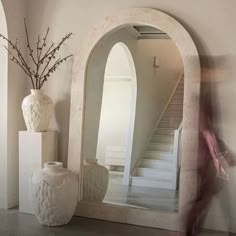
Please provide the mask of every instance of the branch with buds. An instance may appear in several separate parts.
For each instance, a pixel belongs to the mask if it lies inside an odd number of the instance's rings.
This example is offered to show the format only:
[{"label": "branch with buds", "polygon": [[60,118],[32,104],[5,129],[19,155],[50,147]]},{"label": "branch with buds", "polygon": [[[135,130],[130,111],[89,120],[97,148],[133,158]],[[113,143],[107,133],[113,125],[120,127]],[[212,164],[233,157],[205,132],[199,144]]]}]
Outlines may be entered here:
[{"label": "branch with buds", "polygon": [[28,62],[25,57],[24,57],[18,44],[18,38],[14,43],[6,37],[0,33],[0,38],[8,42],[8,47],[4,46],[10,55],[10,59],[20,67],[29,78],[32,84],[33,89],[41,89],[45,83],[51,75],[53,73],[58,69],[60,65],[73,56],[69,55],[65,57],[57,59],[57,54],[65,43],[72,35],[72,33],[69,33],[64,36],[59,43],[52,42],[47,47],[48,43],[47,42],[50,29],[48,28],[42,40],[39,34],[36,44],[36,49],[33,49],[30,41],[26,21],[24,20],[25,31],[26,35],[28,56],[32,62],[32,66],[29,66]]}]

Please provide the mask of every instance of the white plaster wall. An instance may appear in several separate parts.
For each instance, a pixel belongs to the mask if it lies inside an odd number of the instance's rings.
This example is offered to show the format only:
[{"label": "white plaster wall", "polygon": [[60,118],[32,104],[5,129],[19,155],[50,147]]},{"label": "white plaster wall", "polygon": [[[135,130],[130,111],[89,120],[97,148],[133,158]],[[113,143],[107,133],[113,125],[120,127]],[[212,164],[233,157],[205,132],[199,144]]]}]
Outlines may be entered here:
[{"label": "white plaster wall", "polygon": [[99,132],[97,148],[97,158],[101,164],[105,164],[105,158],[106,148],[109,146],[119,146],[124,147],[127,151],[128,139],[129,124],[131,108],[132,85],[132,81],[123,81],[118,79],[115,81],[109,81],[109,79],[104,82],[103,98],[100,121],[99,128]]},{"label": "white plaster wall", "polygon": [[109,54],[107,59],[105,71],[105,77],[115,77],[131,77],[133,76],[132,71],[130,67],[130,63],[124,47],[126,46],[121,44],[122,43],[118,43],[114,45]]},{"label": "white plaster wall", "polygon": [[[18,204],[18,135],[18,131],[25,129],[23,118],[21,110],[21,103],[26,93],[26,88],[28,85],[23,72],[14,64],[9,61],[8,70],[8,81],[1,80],[1,89],[7,86],[7,90],[3,91],[4,97],[1,93],[1,99],[7,96],[7,100],[5,102],[5,109],[7,104],[7,110],[4,115],[7,120],[6,125],[2,131],[3,136],[1,137],[7,144],[7,150],[0,154],[4,156],[1,157],[6,160],[4,168],[6,172],[5,179],[7,186],[4,190],[5,201],[2,207],[7,208],[15,206]],[[12,41],[17,37],[24,44],[25,40],[23,24],[24,17],[28,16],[27,15],[27,1],[25,0],[18,1],[12,0],[2,0],[2,1],[6,16],[8,31],[8,36]],[[24,55],[24,46],[22,46],[22,52]]]}]

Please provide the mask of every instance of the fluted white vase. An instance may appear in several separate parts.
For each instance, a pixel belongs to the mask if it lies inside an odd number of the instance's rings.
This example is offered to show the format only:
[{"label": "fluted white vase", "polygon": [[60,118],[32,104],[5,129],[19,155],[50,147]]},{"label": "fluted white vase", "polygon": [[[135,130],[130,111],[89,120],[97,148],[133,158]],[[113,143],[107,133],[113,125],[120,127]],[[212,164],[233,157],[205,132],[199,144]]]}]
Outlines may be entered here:
[{"label": "fluted white vase", "polygon": [[62,162],[48,162],[44,164],[44,169],[34,172],[32,177],[33,199],[33,203],[36,217],[40,224],[50,226],[57,226],[66,224],[69,222],[73,215],[77,205],[78,195],[78,176],[73,173],[69,170],[63,167]]},{"label": "fluted white vase", "polygon": [[24,98],[22,105],[23,114],[26,126],[28,131],[33,132],[40,132],[47,131],[52,114],[53,110],[53,103],[51,98],[44,94],[45,93],[41,90],[31,90],[31,94]]},{"label": "fluted white vase", "polygon": [[104,198],[107,191],[109,179],[108,171],[106,167],[102,166],[97,163],[97,160],[86,160],[84,164],[83,188],[83,200],[88,201],[102,202]]}]

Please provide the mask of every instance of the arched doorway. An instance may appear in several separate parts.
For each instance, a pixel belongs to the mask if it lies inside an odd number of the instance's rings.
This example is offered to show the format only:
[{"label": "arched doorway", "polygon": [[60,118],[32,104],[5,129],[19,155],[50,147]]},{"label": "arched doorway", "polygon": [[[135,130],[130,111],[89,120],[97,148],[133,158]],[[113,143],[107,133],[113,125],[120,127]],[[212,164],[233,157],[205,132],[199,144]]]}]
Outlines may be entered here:
[{"label": "arched doorway", "polygon": [[[0,76],[1,80],[0,85],[0,92],[1,96],[0,105],[1,109],[0,110],[0,128],[1,132],[0,141],[0,164],[1,162],[0,169],[0,208],[7,208],[8,203],[7,198],[7,124],[7,115],[8,111],[7,111],[8,89],[8,57],[7,52],[4,47],[3,48],[1,44],[0,51],[0,66],[1,64]],[[0,0],[0,25],[1,33],[7,37],[8,35],[6,18],[2,3]],[[7,46],[7,44],[4,45]]]},{"label": "arched doorway", "polygon": [[[111,180],[114,179],[114,183],[121,185],[123,184],[128,185],[129,181],[133,142],[137,92],[137,83],[135,65],[130,50],[126,44],[118,42],[112,48],[108,56],[105,71],[103,89],[103,95],[101,109],[99,129],[96,157],[101,165],[106,165],[110,171]],[[116,186],[112,186],[113,189]]]}]

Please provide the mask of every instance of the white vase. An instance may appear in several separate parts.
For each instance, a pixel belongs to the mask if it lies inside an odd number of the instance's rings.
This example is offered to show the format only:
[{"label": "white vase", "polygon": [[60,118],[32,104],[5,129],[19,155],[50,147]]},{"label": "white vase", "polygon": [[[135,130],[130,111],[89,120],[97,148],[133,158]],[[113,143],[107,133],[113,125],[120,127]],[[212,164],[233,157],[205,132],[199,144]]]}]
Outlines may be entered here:
[{"label": "white vase", "polygon": [[23,114],[26,126],[28,131],[33,132],[40,132],[47,131],[52,114],[53,110],[53,103],[51,98],[44,94],[42,90],[31,90],[31,94],[29,96],[25,97],[22,103],[22,106]]},{"label": "white vase", "polygon": [[78,195],[78,176],[73,173],[69,170],[64,168],[61,162],[46,162],[42,170],[34,172],[32,177],[33,199],[33,203],[34,207],[35,215],[38,220],[40,224],[50,226],[57,226],[66,224],[69,222],[73,215],[77,205]]},{"label": "white vase", "polygon": [[86,160],[84,164],[83,188],[83,200],[85,201],[89,201],[102,202],[104,198],[107,191],[107,190],[109,179],[108,171],[106,167],[102,166],[97,163],[97,160]]}]

